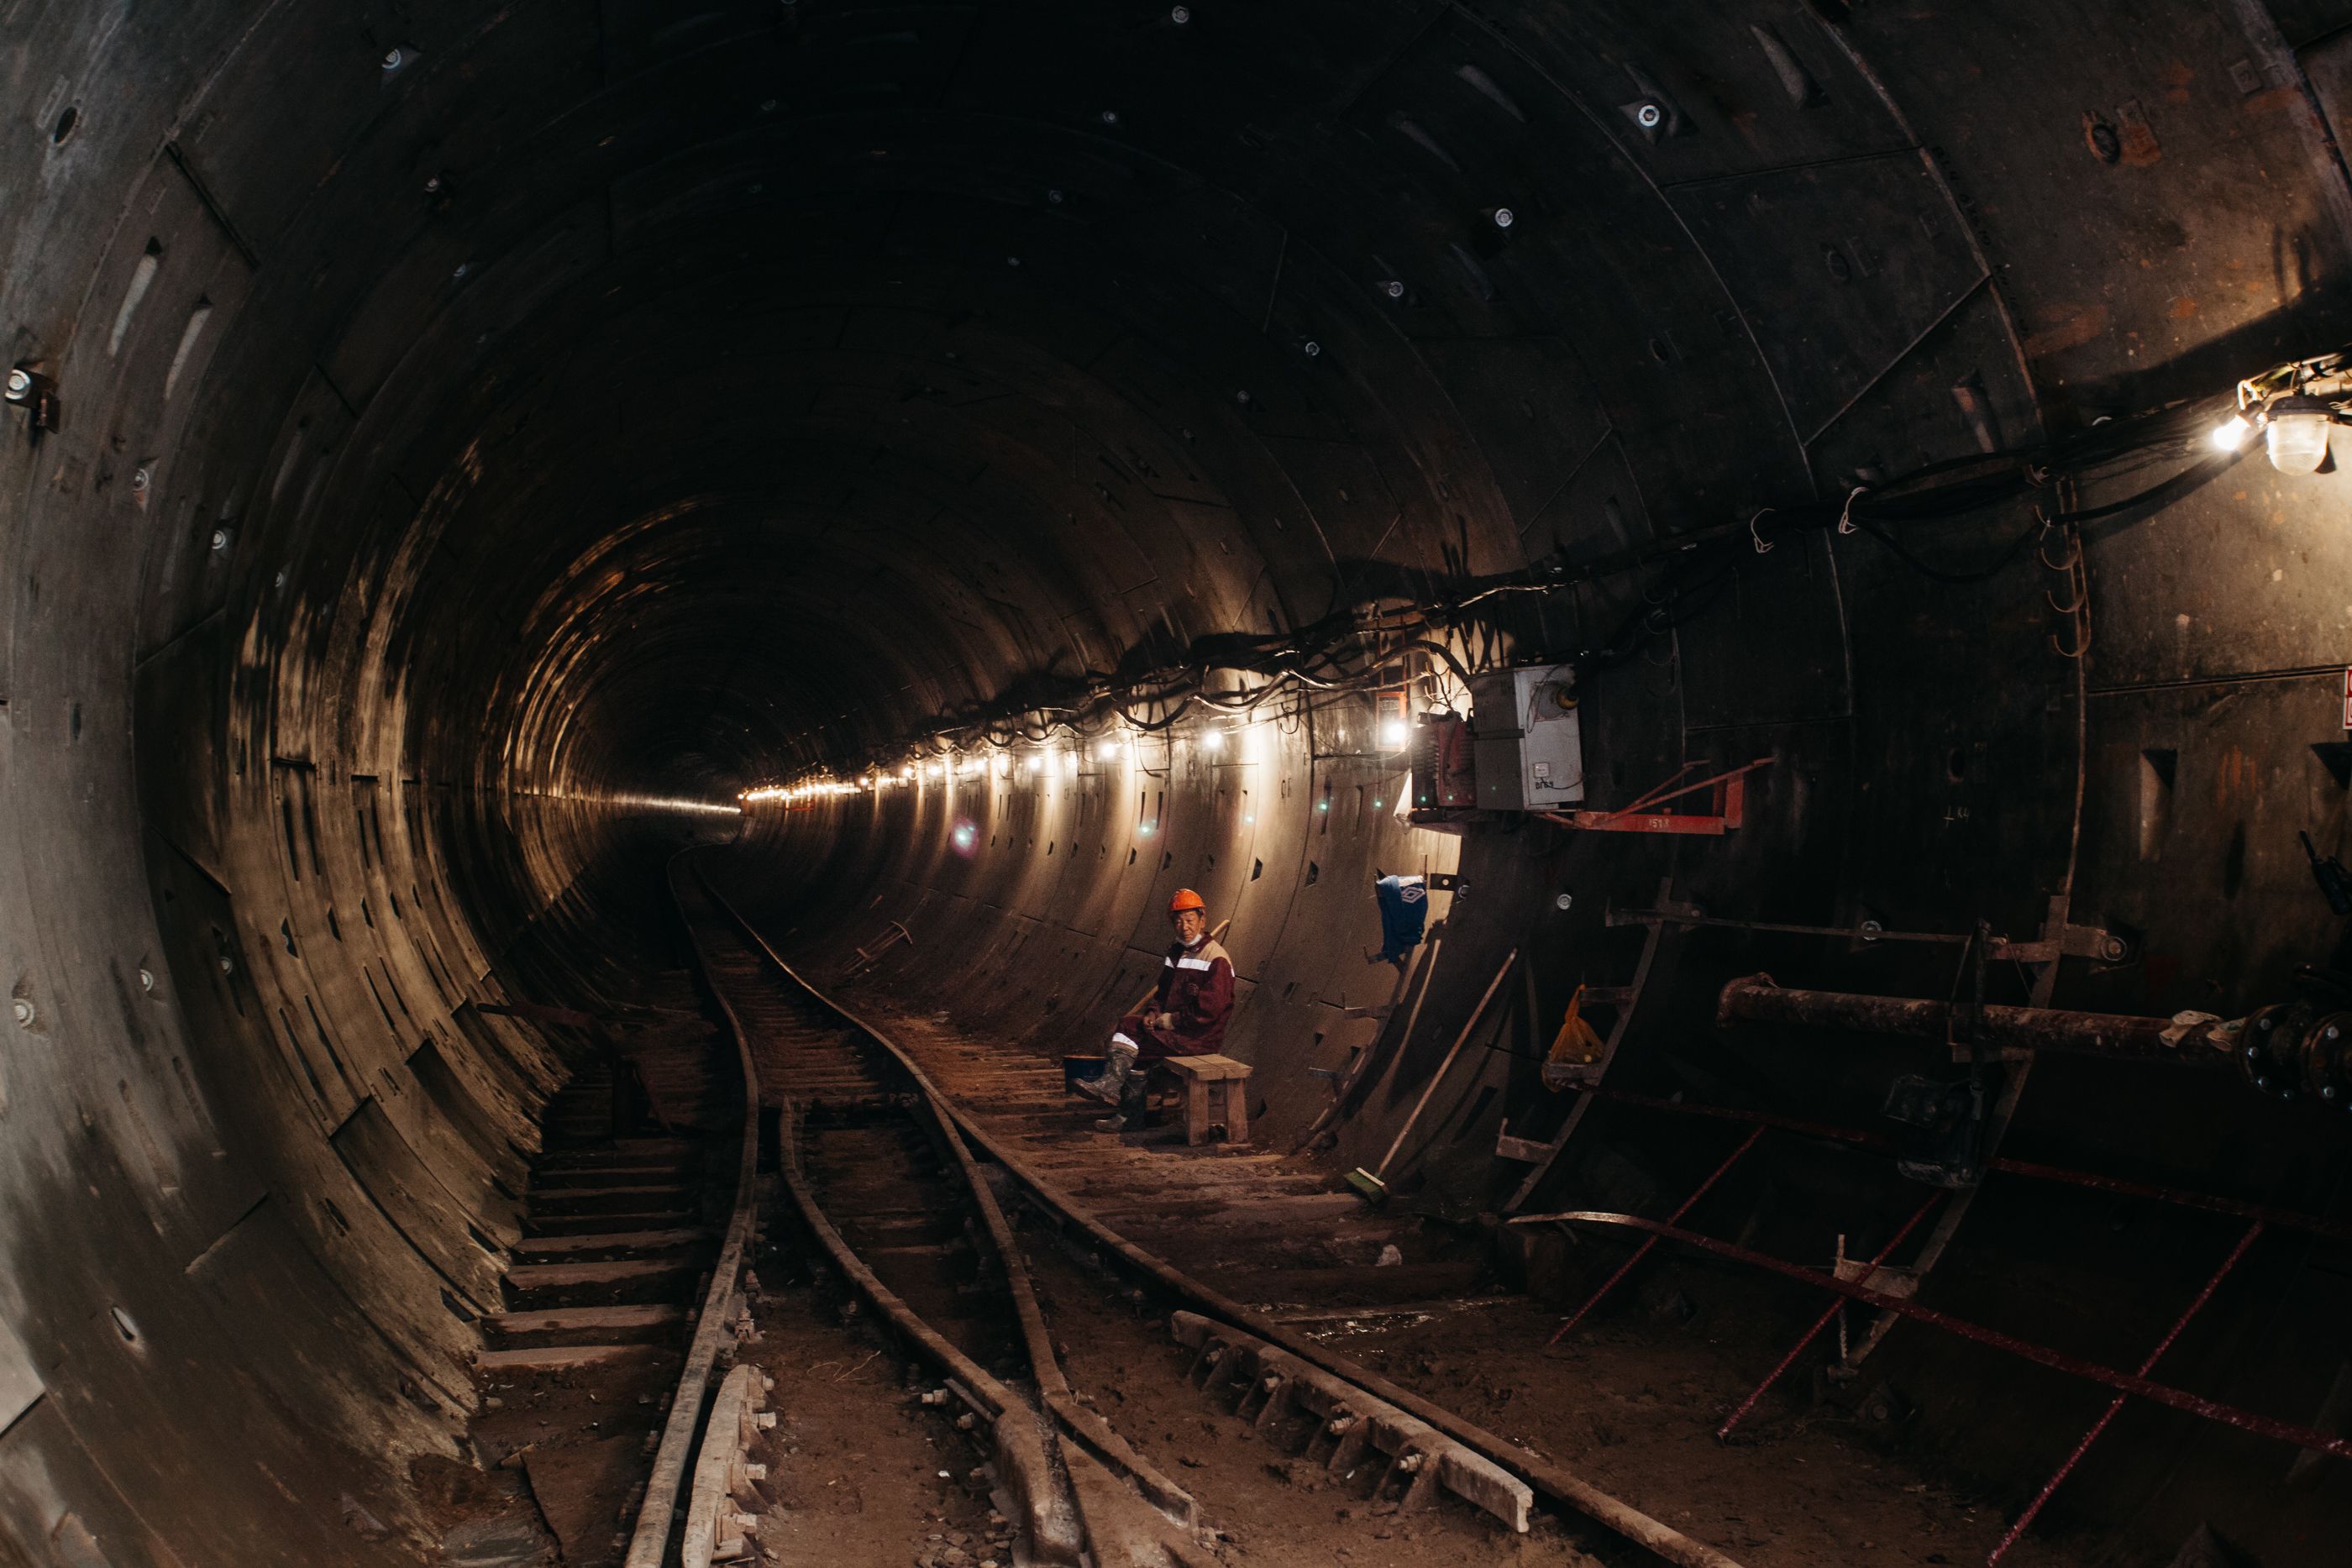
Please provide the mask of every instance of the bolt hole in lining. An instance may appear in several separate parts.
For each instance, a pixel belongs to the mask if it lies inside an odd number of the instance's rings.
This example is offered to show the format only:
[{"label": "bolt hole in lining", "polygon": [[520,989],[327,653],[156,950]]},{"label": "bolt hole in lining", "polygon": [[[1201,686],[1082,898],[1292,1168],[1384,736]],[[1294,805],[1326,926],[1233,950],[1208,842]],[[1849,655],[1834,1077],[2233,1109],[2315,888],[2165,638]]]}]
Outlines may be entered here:
[{"label": "bolt hole in lining", "polygon": [[53,145],[61,145],[74,133],[79,122],[79,110],[77,106],[68,105],[59,114],[53,126],[51,139]]},{"label": "bolt hole in lining", "polygon": [[135,1347],[142,1345],[142,1337],[133,1320],[118,1305],[110,1308],[112,1322],[124,1342]]},{"label": "bolt hole in lining", "polygon": [[1950,780],[1957,783],[1965,779],[1968,772],[1968,758],[1964,748],[1955,747],[1949,750],[1948,758],[1948,773]]}]

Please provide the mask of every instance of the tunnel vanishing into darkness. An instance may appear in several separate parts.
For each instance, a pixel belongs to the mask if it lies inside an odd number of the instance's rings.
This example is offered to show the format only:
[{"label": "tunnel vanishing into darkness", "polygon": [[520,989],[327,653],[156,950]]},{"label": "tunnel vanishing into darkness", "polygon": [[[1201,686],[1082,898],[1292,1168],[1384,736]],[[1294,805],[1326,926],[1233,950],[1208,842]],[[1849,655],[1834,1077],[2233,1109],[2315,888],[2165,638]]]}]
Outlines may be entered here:
[{"label": "tunnel vanishing into darkness", "polygon": [[[1505,952],[1525,950],[1540,1013],[1631,976],[1648,933],[1625,910],[1891,932],[2116,935],[2128,955],[2072,956],[2040,997],[2023,963],[1993,966],[1985,999],[2124,1013],[2246,1015],[2342,939],[2294,837],[2345,847],[2352,480],[2239,461],[2095,521],[2032,527],[2143,491],[2182,467],[2171,449],[2034,460],[2342,341],[2352,266],[2348,0],[2000,1],[1929,9],[1868,0],[1257,0],[1253,4],[310,0],[21,5],[5,11],[5,330],[45,398],[6,410],[0,961],[16,1003],[0,1072],[0,1561],[132,1565],[414,1561],[410,1459],[461,1452],[475,1347],[563,1048],[485,1004],[583,1006],[674,953],[659,868],[684,838],[729,839],[713,873],[821,970],[901,921],[911,934],[868,984],[992,1040],[1088,1050],[1155,958],[1172,888],[1206,894],[1244,980],[1230,1050],[1254,1063],[1269,1137],[1302,1134],[1352,1044],[1339,1011],[1385,996],[1369,885],[1378,871],[1458,871],[1425,1033],[1321,1150],[1336,1173],[1380,1154]],[[1127,758],[732,810],[740,789],[919,758],[943,730],[1039,722],[1097,672],[1136,672],[1500,582],[1552,584],[1452,614],[1442,640],[1464,662],[1580,661],[1591,803],[1621,807],[1683,765],[1773,760],[1721,839],[1405,823],[1367,696],[1290,687],[1244,750],[1209,751],[1197,710]],[[1892,1037],[1715,1023],[1727,978],[1946,999],[1957,949],[1682,925],[1663,936],[1612,1086],[1879,1129],[1889,1083],[1937,1054]],[[2345,1217],[2343,1113],[2181,1067],[2042,1053],[2006,1145],[2044,1160],[2307,1215]],[[2093,1190],[1987,1187],[1923,1298],[2105,1364],[2135,1366],[2242,1227]],[[2203,1521],[2267,1565],[2339,1562],[2352,1508],[2341,1461],[2145,1403],[2129,1409],[2047,1517],[2121,1562],[2162,1562]],[[2340,1243],[2272,1230],[2165,1361],[2168,1382],[2331,1435],[2352,1430],[2352,1264]],[[2021,1507],[2108,1395],[1969,1342],[1904,1329],[1873,1368],[1903,1392],[1919,1461]],[[1527,1172],[1494,1155],[1497,1130],[1548,1138],[1563,1113],[1525,1051],[1492,1051],[1414,1176],[1422,1201],[1475,1224]],[[1711,1129],[1604,1104],[1543,1192],[1566,1206],[1666,1213],[1722,1154]],[[1917,1191],[1793,1143],[1746,1190],[1742,1244],[1823,1267],[1833,1233],[1885,1228]],[[1853,492],[1964,459],[2032,476],[1953,515],[1841,530]],[[1787,1341],[1819,1298],[1727,1268],[1702,1287]]]}]

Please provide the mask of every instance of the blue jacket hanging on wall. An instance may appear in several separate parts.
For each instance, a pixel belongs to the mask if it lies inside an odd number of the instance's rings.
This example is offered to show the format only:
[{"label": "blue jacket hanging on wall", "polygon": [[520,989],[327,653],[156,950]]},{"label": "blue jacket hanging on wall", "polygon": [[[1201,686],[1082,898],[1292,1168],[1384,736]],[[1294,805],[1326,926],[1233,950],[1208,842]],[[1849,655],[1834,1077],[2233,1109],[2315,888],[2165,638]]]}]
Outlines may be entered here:
[{"label": "blue jacket hanging on wall", "polygon": [[1402,965],[1406,954],[1422,942],[1427,919],[1427,889],[1423,876],[1384,875],[1374,883],[1383,940],[1381,950],[1370,961]]}]

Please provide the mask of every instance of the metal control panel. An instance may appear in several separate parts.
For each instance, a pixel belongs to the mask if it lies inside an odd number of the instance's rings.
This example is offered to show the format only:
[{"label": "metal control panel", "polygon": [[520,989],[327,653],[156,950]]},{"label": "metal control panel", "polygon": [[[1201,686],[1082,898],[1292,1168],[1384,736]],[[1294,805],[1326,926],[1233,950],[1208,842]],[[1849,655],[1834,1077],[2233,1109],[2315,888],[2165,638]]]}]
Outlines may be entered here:
[{"label": "metal control panel", "polygon": [[1544,810],[1579,804],[1585,797],[1580,727],[1572,665],[1539,665],[1490,672],[1472,679],[1474,749],[1478,808],[1488,810]]}]

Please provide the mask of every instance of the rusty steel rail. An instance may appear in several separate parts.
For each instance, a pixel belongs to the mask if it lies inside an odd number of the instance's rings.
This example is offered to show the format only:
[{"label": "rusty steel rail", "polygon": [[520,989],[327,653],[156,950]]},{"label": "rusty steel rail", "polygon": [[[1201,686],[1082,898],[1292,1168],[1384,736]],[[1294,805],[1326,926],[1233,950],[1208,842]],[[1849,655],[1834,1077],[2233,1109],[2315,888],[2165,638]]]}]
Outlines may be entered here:
[{"label": "rusty steel rail", "polygon": [[[805,1225],[845,1281],[887,1322],[904,1343],[948,1379],[950,1389],[979,1420],[989,1424],[995,1459],[1006,1485],[1017,1499],[1034,1549],[1041,1559],[1058,1563],[1077,1563],[1082,1544],[1077,1518],[1055,1485],[1043,1435],[1032,1409],[1008,1387],[971,1360],[909,1307],[856,1255],[811,1196],[802,1166],[795,1107],[786,1106],[781,1123],[785,1183]],[[722,998],[721,1005],[733,1023],[736,1016]]]},{"label": "rusty steel rail", "polygon": [[[1091,1246],[1201,1316],[1247,1335],[1360,1391],[1366,1399],[1393,1407],[1478,1458],[1675,1568],[1742,1568],[1736,1560],[1600,1490],[1566,1469],[1444,1408],[1206,1286],[1121,1236],[1040,1173],[935,1085],[909,1054],[882,1030],[824,992],[786,962],[749,921],[705,881],[705,892],[769,962],[825,1009],[889,1053],[936,1110],[971,1145],[1013,1176],[1030,1203],[1052,1221],[1076,1227]],[[1482,1469],[1465,1462],[1454,1473],[1467,1476]]]},{"label": "rusty steel rail", "polygon": [[[1014,1499],[1034,1555],[1043,1562],[1073,1565],[1090,1558],[1100,1568],[1213,1568],[1213,1562],[1188,1536],[1194,1508],[1191,1496],[1134,1452],[1099,1416],[1076,1404],[1061,1375],[1027,1272],[994,1197],[944,1113],[936,1089],[894,1051],[919,1092],[912,1109],[930,1117],[939,1140],[955,1154],[998,1256],[1013,1315],[1020,1325],[1040,1397],[1034,1405],[973,1361],[897,1294],[852,1248],[816,1200],[803,1165],[799,1104],[786,1103],[779,1120],[780,1157],[788,1192],[807,1231],[845,1281],[914,1356],[933,1367],[975,1424],[984,1423],[999,1476]],[[728,1028],[748,1048],[749,1033],[689,922],[689,935]],[[705,883],[706,896],[740,926],[741,918]],[[1114,1474],[1134,1482],[1133,1493],[1115,1483]]]},{"label": "rusty steel rail", "polygon": [[757,1517],[738,1511],[735,1500],[754,1482],[765,1479],[765,1467],[750,1462],[745,1455],[760,1431],[772,1428],[777,1416],[760,1408],[774,1381],[747,1363],[730,1371],[710,1410],[694,1474],[680,1557],[684,1568],[710,1568],[714,1563],[736,1560],[750,1553],[746,1537],[756,1533]]},{"label": "rusty steel rail", "polygon": [[[2210,1070],[2232,1070],[2235,1062],[2228,1051],[2194,1041],[2195,1034],[2179,1045],[2168,1044],[2162,1036],[2176,1026],[2168,1018],[2082,1012],[2032,1007],[1988,1005],[1978,1010],[1977,1031],[1983,1043],[2001,1051],[2048,1051]],[[1946,1001],[1782,988],[1762,974],[1728,981],[1718,997],[1717,1022],[1725,1029],[1744,1021],[1830,1028],[1943,1042],[1950,1039],[1952,1008]]]},{"label": "rusty steel rail", "polygon": [[[738,1030],[735,1042],[743,1082],[743,1107],[734,1197],[719,1257],[714,1265],[679,1380],[675,1387],[625,1560],[625,1568],[663,1568],[676,1524],[680,1496],[688,1483],[689,1460],[700,1439],[706,1404],[749,1249],[754,1217],[760,1094],[757,1070],[747,1042]],[[681,851],[667,866],[675,896],[680,861],[688,852]]]}]

